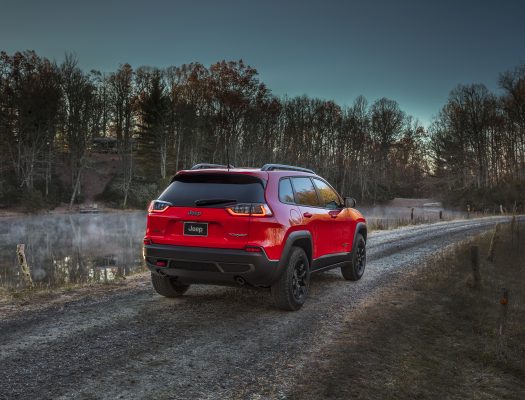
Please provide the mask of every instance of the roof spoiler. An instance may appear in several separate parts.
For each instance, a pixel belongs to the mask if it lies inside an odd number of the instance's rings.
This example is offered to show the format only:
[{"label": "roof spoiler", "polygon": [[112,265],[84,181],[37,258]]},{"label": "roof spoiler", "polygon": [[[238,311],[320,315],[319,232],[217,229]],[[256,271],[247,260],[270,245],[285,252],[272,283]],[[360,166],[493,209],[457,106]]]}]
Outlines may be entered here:
[{"label": "roof spoiler", "polygon": [[227,165],[215,164],[203,163],[199,163],[201,164],[196,164],[191,167],[191,170],[208,169],[230,169],[235,167],[231,164]]}]

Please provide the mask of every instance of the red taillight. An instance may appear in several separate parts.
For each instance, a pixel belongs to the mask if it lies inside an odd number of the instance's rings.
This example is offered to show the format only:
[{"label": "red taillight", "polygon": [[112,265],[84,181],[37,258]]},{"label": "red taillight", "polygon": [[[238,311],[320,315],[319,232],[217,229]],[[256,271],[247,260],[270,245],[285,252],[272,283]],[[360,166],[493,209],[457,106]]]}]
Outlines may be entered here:
[{"label": "red taillight", "polygon": [[143,240],[143,244],[145,245],[149,245],[153,244],[152,240],[147,238],[144,238]]},{"label": "red taillight", "polygon": [[262,249],[260,247],[254,246],[246,246],[244,251],[256,253],[262,252]]},{"label": "red taillight", "polygon": [[171,206],[172,206],[172,204],[168,202],[159,200],[155,200],[150,203],[150,204],[148,208],[148,212],[153,213],[159,213],[163,212]]},{"label": "red taillight", "polygon": [[243,216],[264,217],[273,215],[271,211],[267,204],[261,203],[256,203],[254,204],[250,203],[242,203],[229,207],[227,207],[226,210],[230,215],[239,216]]},{"label": "red taillight", "polygon": [[157,260],[155,264],[156,266],[161,267],[166,267],[167,265],[167,261],[163,260]]}]

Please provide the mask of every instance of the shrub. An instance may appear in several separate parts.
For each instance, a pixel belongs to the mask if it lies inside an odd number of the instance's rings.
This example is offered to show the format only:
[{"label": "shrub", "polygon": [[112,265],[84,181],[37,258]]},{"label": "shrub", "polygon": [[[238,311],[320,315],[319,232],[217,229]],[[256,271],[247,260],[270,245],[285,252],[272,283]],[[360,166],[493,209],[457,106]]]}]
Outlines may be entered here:
[{"label": "shrub", "polygon": [[479,188],[471,187],[458,190],[445,192],[443,200],[446,205],[458,207],[465,209],[468,203],[473,211],[493,211],[498,212],[501,204],[508,212],[512,212],[515,206],[519,212],[524,212],[525,189],[525,185],[521,183],[503,183],[491,188]]},{"label": "shrub", "polygon": [[38,190],[33,190],[25,192],[22,196],[20,203],[25,211],[33,213],[47,207],[47,203],[44,198],[43,194]]},{"label": "shrub", "polygon": [[[135,177],[131,184],[128,194],[127,207],[145,209],[150,201],[158,196],[160,185],[157,183],[152,183],[141,177]],[[104,202],[113,207],[122,209],[124,196],[124,187],[122,177],[115,177],[107,184],[104,190],[100,195],[96,196],[96,200]]]}]

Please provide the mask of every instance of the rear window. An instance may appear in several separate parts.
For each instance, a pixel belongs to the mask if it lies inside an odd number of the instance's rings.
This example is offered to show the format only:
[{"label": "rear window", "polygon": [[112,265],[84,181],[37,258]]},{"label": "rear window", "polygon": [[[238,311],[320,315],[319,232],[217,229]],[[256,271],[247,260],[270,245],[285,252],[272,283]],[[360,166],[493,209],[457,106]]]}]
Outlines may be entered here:
[{"label": "rear window", "polygon": [[[183,174],[175,176],[172,182],[159,197],[159,200],[168,201],[175,206],[194,207],[197,200],[212,200],[217,199],[234,200],[238,203],[265,203],[263,181],[254,176],[241,174],[219,174],[221,173],[207,174]],[[223,208],[225,204],[212,204],[205,207]]]},{"label": "rear window", "polygon": [[292,187],[289,178],[284,178],[286,179],[281,179],[279,183],[279,198],[281,202],[286,203],[294,203],[294,195]]}]

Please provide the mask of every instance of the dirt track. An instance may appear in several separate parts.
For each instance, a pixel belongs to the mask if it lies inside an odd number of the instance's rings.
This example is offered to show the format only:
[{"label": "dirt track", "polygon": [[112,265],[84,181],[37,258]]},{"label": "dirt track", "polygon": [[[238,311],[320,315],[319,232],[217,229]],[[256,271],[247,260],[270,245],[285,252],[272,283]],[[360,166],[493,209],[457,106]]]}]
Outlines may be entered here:
[{"label": "dirt track", "polygon": [[301,369],[306,367],[309,354],[322,351],[323,345],[336,337],[341,328],[343,317],[372,296],[380,296],[382,287],[395,276],[406,274],[426,257],[444,247],[491,228],[504,218],[487,218],[478,220],[447,222],[373,233],[369,235],[367,269],[362,280],[356,283],[344,281],[337,270],[313,277],[310,296],[306,304],[300,311],[293,313],[275,310],[267,292],[215,287],[195,286],[181,299],[165,299],[155,294],[147,282],[131,290],[118,292],[102,298],[87,298],[38,311],[22,314],[0,322],[0,399],[53,398],[100,398],[211,399],[234,398],[286,398],[295,379],[301,376]]}]

